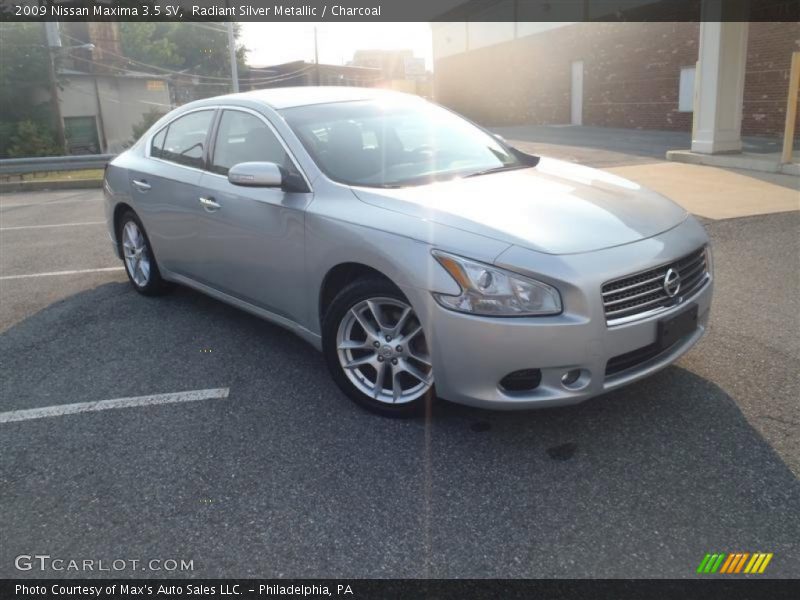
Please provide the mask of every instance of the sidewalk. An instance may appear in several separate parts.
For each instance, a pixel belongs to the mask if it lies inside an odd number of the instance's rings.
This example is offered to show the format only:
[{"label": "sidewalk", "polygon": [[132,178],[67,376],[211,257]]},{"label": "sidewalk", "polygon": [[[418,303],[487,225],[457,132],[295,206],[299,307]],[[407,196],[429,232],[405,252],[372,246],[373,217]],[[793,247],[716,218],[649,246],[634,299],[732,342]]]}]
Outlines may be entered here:
[{"label": "sidewalk", "polygon": [[[673,200],[694,214],[711,219],[722,219],[800,210],[800,177],[789,175],[670,162],[665,160],[667,150],[686,147],[691,143],[689,132],[674,132],[567,126],[516,126],[492,128],[522,150],[607,170],[657,191]],[[743,140],[747,153],[768,154],[780,149],[780,139],[749,137]]]},{"label": "sidewalk", "polygon": [[661,162],[647,165],[635,165],[612,168],[609,171],[654,190],[673,200],[694,214],[711,219],[723,219],[800,210],[800,178],[793,176],[671,162]]}]

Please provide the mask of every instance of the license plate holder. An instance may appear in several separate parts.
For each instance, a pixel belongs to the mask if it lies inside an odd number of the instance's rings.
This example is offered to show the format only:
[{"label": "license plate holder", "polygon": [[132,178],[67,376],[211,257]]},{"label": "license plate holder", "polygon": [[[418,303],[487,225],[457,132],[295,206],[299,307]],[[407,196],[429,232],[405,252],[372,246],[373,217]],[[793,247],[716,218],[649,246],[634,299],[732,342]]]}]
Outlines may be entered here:
[{"label": "license plate holder", "polygon": [[660,320],[657,325],[657,341],[660,348],[665,349],[670,347],[696,330],[698,321],[698,305],[694,304],[680,313],[671,317]]}]

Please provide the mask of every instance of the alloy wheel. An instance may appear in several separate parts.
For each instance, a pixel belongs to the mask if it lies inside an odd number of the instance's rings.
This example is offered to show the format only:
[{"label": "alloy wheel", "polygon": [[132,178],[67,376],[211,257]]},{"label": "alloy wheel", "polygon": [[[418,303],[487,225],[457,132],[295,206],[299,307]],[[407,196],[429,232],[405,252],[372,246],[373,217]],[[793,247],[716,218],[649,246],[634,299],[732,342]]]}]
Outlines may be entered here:
[{"label": "alloy wheel", "polygon": [[145,238],[138,226],[134,221],[127,221],[123,227],[122,236],[122,244],[124,257],[126,268],[131,278],[137,286],[142,287],[146,286],[150,278],[151,269],[150,258]]},{"label": "alloy wheel", "polygon": [[364,394],[380,402],[391,404],[409,403],[425,394],[433,384],[433,374],[429,352],[422,327],[412,308],[405,302],[389,297],[377,297],[364,300],[354,305],[343,317],[338,328],[336,342],[339,362],[349,380]]}]

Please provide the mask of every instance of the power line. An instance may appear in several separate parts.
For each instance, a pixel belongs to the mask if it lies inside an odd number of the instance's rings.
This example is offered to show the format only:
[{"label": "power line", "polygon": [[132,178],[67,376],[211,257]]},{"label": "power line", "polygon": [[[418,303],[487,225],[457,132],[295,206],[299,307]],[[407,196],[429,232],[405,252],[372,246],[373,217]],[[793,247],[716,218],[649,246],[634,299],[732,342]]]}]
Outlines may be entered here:
[{"label": "power line", "polygon": [[110,102],[115,103],[130,105],[142,104],[154,106],[164,107],[170,110],[174,108],[172,104],[164,104],[151,101],[141,100],[135,100],[131,101],[127,100],[122,100],[108,95],[102,92],[94,93],[96,92],[89,92],[76,88],[71,87],[69,92],[94,98],[98,96]]},{"label": "power line", "polygon": [[[99,62],[94,60],[81,57],[72,55],[74,56],[70,56],[70,60],[74,60],[94,65],[103,67],[105,69],[109,69],[129,74],[133,72],[131,69],[114,65]],[[155,77],[162,77],[162,75],[155,73],[142,73],[148,75]],[[224,85],[224,82],[220,82],[219,85]]]},{"label": "power line", "polygon": [[[205,79],[219,80],[223,82],[230,82],[230,78],[217,76],[193,74],[187,74],[186,71],[179,71],[162,67],[139,61],[123,55],[115,53],[106,49],[102,49],[103,53],[119,58],[123,59],[130,63],[141,65],[155,70],[177,75],[187,76],[188,75]],[[62,36],[63,36],[73,41],[84,43],[85,41],[62,32]]]},{"label": "power line", "polygon": [[[269,77],[262,79],[241,79],[241,81],[250,85],[258,85],[272,83],[294,78],[314,68],[312,64],[301,69],[287,73],[282,73],[273,77]],[[107,69],[111,69],[126,74],[131,74],[130,70],[125,68],[98,62],[87,58],[82,58],[78,56],[73,56],[72,59]],[[203,85],[223,87],[228,84],[223,81],[214,82],[204,81],[193,81],[190,85]],[[153,73],[141,73],[144,75],[152,75],[155,77],[160,77],[160,75]],[[191,75],[181,74],[184,77],[191,78]],[[70,74],[64,74],[68,77]]]},{"label": "power line", "polygon": [[221,33],[226,33],[226,28],[219,28],[207,23],[193,22],[183,22],[182,25],[190,25],[214,31]]},{"label": "power line", "polygon": [[[285,73],[280,73],[273,76],[258,78],[245,78],[239,80],[250,85],[258,85],[275,83],[292,79],[315,69],[316,65],[308,65],[300,69]],[[127,68],[101,62],[73,55],[69,59],[127,74],[131,74],[131,70]],[[345,77],[348,81],[353,80],[366,83],[376,82],[381,80],[382,76],[378,75],[374,77],[360,77],[356,75]],[[231,81],[222,77],[220,81],[208,82],[200,81],[192,82],[192,85],[217,86],[219,87],[226,86]],[[172,74],[190,78],[200,77],[201,76],[174,71]],[[148,73],[144,72],[143,75],[151,75],[157,77],[162,75],[155,73]],[[70,39],[77,39],[70,36]]]},{"label": "power line", "polygon": [[[293,78],[303,73],[313,69],[314,65],[309,65],[296,71],[280,74],[270,77],[254,79],[241,79],[240,81],[253,85],[266,84]],[[108,69],[114,70],[122,73],[131,74],[130,70],[123,67],[120,67],[72,55],[71,59]],[[225,86],[231,81],[229,79],[225,81],[215,82],[192,82],[192,85],[216,86],[220,87]],[[190,78],[194,76],[184,73],[179,73],[181,76]],[[162,75],[151,73],[143,73],[143,74],[157,77]]]},{"label": "power line", "polygon": [[[195,85],[225,85],[231,83],[231,78],[196,74],[166,68],[139,61],[104,49],[103,52],[125,60],[131,63],[136,64],[174,75],[204,79],[216,80],[219,83],[200,82],[196,82]],[[262,77],[240,78],[240,82],[256,85],[273,81],[279,81],[291,76],[313,69],[315,65],[309,65],[293,72],[279,74],[272,77]],[[128,70],[92,60],[73,56],[71,58],[97,65],[120,70]],[[73,41],[80,42],[84,41],[69,35],[61,33],[63,36]]]}]

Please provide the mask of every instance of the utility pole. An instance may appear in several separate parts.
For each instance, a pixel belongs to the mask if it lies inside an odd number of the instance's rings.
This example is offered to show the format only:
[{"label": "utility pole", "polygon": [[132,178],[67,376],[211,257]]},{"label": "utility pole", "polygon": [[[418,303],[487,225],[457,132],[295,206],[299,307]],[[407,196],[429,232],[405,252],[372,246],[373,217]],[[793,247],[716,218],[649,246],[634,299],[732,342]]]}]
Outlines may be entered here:
[{"label": "utility pole", "polygon": [[234,93],[239,93],[239,88],[238,69],[237,62],[235,41],[234,30],[232,21],[228,21],[226,24],[227,30],[231,77],[232,81],[232,89]]},{"label": "utility pole", "polygon": [[108,153],[108,147],[105,127],[102,106],[102,100],[99,88],[97,72],[92,77],[94,84],[95,98],[97,105],[97,117],[98,127],[100,134],[100,153]]},{"label": "utility pole", "polygon": [[321,81],[319,64],[318,51],[318,43],[317,28],[318,27],[314,26],[314,52],[315,74],[315,85],[319,86]]},{"label": "utility pole", "polygon": [[61,41],[57,22],[48,21],[44,23],[47,43],[48,61],[51,103],[56,128],[57,140],[62,153],[67,153],[66,139],[63,119],[61,113],[55,62],[55,55],[56,49],[61,47]]}]

